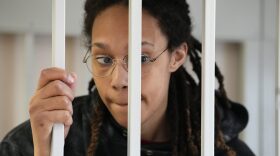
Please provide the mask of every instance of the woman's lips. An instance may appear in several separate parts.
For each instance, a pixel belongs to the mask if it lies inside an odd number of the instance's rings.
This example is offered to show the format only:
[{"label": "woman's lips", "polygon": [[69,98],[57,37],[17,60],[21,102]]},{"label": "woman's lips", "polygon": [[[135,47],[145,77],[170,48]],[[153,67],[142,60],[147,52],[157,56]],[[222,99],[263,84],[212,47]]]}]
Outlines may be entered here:
[{"label": "woman's lips", "polygon": [[127,106],[127,103],[114,103],[121,106]]},{"label": "woman's lips", "polygon": [[[129,104],[126,102],[112,102],[115,104],[122,106],[127,106]],[[142,101],[143,101],[142,97],[141,100]]]}]

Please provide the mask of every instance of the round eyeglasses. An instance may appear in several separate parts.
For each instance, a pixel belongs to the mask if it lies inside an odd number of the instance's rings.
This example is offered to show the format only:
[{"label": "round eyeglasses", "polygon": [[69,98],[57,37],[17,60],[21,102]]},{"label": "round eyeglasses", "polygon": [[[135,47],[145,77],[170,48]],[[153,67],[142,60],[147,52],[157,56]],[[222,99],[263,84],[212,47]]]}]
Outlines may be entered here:
[{"label": "round eyeglasses", "polygon": [[[91,47],[89,47],[87,52],[83,59],[83,63],[85,63],[88,69],[93,75],[93,76],[100,77],[106,77],[112,74],[117,64],[120,63],[124,69],[128,72],[128,55],[127,55],[122,59],[114,59],[107,55],[93,55],[93,53],[91,51]],[[165,49],[165,50],[160,53],[160,54],[153,58],[149,57],[148,55],[142,54],[141,57],[141,72],[142,76],[145,75],[150,72],[152,67],[151,64],[151,63],[156,61],[164,52],[168,50],[168,48]]]}]

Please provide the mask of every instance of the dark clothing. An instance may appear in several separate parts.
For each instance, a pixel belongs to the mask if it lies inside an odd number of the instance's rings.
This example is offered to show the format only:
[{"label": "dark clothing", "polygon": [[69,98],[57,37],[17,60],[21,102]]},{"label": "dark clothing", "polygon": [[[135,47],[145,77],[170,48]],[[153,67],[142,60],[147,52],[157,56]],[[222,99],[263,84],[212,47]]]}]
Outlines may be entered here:
[{"label": "dark clothing", "polygon": [[[65,142],[64,152],[66,156],[86,156],[86,152],[90,141],[90,127],[92,116],[92,112],[93,102],[89,95],[73,99],[73,108],[74,112],[73,117],[73,123]],[[231,109],[226,110],[220,109],[219,111],[222,117],[222,129],[224,133],[227,144],[237,152],[237,156],[252,156],[254,155],[244,142],[238,139],[238,133],[245,128],[248,120],[248,115],[246,110],[243,106],[233,103]],[[99,143],[97,147],[96,154],[98,156],[123,156],[127,155],[127,141],[126,137],[127,133],[126,129],[122,127],[109,115],[106,119],[105,117],[102,125],[99,138]],[[12,130],[2,141],[0,145],[0,156],[33,156],[33,145],[30,121],[26,121]],[[146,142],[141,144],[141,156],[171,156],[172,147],[170,143],[148,143]],[[215,151],[215,156],[226,156],[225,152],[217,149]]]}]

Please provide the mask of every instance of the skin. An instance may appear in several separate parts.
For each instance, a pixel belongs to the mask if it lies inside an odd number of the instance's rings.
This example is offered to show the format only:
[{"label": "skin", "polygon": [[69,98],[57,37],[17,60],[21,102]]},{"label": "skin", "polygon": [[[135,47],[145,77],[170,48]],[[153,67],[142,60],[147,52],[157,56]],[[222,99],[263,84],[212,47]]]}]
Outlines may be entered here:
[{"label": "skin", "polygon": [[[74,91],[77,78],[76,73],[69,73],[62,69],[56,68],[48,68],[41,71],[37,89],[31,99],[29,105],[29,110],[34,146],[34,156],[50,156],[51,135],[53,124],[57,122],[65,124],[65,138],[73,121],[72,118],[73,111],[72,104],[74,97]],[[167,128],[165,115],[167,104],[168,86],[171,73],[177,70],[185,61],[187,50],[187,44],[183,43],[179,47],[175,48],[171,55],[168,51],[164,53],[151,66],[150,73],[142,76],[141,97],[142,95],[141,108],[141,137],[143,140],[158,141],[167,141],[170,132]],[[94,22],[92,29],[92,41],[94,44],[93,51],[101,53],[107,52],[113,58],[121,59],[127,54],[128,48],[128,8],[120,5],[115,5],[101,12]],[[103,101],[110,112],[117,122],[124,127],[127,127],[127,110],[128,78],[127,73],[122,65],[118,64],[110,76],[103,78],[93,77],[97,88]],[[151,16],[145,11],[143,11],[143,21],[142,48],[144,53],[152,57],[154,57],[161,53],[167,46],[167,39],[158,26],[156,19]]]}]

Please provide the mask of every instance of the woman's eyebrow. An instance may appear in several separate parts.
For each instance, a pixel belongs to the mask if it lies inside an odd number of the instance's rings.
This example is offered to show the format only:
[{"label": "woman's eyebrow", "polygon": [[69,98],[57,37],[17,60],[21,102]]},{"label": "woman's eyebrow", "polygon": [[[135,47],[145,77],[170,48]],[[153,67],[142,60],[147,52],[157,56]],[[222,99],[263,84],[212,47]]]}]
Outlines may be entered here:
[{"label": "woman's eyebrow", "polygon": [[154,47],[154,44],[147,41],[143,41],[142,44],[142,46],[148,45],[149,46]]},{"label": "woman's eyebrow", "polygon": [[[106,50],[107,48],[107,50],[110,49],[110,46],[104,43],[96,42],[94,43],[92,43],[92,47],[95,47]],[[154,47],[154,44],[147,41],[143,41],[141,44],[143,45],[141,46],[149,46]]]},{"label": "woman's eyebrow", "polygon": [[92,42],[92,47],[97,47],[101,49],[110,49],[109,45],[103,43],[97,42],[93,43]]}]

